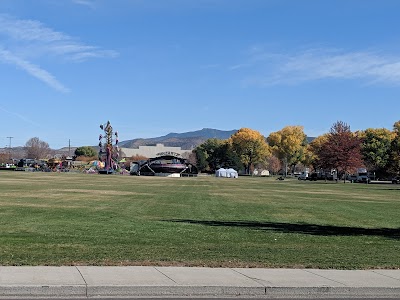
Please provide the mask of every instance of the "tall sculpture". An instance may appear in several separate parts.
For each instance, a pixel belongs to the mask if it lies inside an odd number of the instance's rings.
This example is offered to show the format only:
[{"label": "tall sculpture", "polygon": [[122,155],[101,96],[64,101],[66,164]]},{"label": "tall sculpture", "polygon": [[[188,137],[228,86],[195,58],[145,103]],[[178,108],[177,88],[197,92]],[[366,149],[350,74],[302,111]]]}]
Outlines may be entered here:
[{"label": "tall sculpture", "polygon": [[[109,120],[106,124],[101,124],[100,127],[104,132],[104,135],[102,134],[99,135],[99,160],[104,161],[105,165],[104,169],[99,171],[99,173],[104,174],[110,174],[114,172],[114,168],[119,155],[118,142],[118,132],[113,133],[113,129]],[[115,144],[113,147],[113,137],[115,134]]]}]

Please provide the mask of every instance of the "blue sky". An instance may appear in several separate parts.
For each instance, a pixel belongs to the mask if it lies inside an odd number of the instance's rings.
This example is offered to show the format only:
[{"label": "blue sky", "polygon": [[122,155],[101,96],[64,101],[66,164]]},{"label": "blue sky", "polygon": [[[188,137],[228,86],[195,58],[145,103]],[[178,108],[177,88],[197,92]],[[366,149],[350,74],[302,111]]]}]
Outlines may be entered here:
[{"label": "blue sky", "polygon": [[100,130],[99,125],[110,120],[122,140],[141,137],[154,137],[173,132],[186,132],[206,127],[227,130],[249,127],[267,135],[288,125],[303,125],[308,136],[316,136],[326,132],[336,120],[346,121],[353,130],[384,127],[391,129],[394,122],[400,120],[400,1],[370,0],[145,0],[0,0],[0,148],[9,145],[8,136],[12,136],[12,146],[24,145],[29,138],[37,137],[49,143],[52,148],[67,147],[69,138],[72,145],[96,145]]}]

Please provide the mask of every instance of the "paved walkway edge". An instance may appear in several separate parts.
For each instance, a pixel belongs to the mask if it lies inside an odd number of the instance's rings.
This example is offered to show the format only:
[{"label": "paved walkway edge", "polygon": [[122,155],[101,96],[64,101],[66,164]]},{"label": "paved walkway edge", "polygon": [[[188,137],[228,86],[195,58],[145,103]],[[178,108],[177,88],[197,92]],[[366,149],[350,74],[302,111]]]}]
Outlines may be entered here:
[{"label": "paved walkway edge", "polygon": [[288,298],[320,299],[339,298],[385,298],[400,299],[400,270],[352,270],[348,271],[336,270],[284,269],[206,268],[152,267],[94,267],[90,266],[68,267],[0,267],[0,298],[30,299],[51,297],[82,298],[165,297],[209,297]]}]

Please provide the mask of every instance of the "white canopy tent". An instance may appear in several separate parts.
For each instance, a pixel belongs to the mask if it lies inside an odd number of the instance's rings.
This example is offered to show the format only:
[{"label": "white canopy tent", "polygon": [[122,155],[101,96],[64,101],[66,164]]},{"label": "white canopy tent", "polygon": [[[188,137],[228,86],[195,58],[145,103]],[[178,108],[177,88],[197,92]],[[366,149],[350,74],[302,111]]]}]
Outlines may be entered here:
[{"label": "white canopy tent", "polygon": [[218,177],[234,178],[238,178],[238,172],[235,170],[231,168],[227,169],[221,168],[215,172],[215,176]]},{"label": "white canopy tent", "polygon": [[218,177],[228,177],[226,176],[227,174],[226,169],[222,168],[219,169],[215,171],[215,176]]}]

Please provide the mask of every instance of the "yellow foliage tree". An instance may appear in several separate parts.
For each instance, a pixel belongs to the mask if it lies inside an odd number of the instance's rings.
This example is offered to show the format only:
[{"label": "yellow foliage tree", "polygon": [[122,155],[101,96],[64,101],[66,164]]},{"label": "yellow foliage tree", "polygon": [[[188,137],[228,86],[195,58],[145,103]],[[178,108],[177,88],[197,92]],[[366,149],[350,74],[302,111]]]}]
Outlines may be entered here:
[{"label": "yellow foliage tree", "polygon": [[381,174],[387,170],[390,158],[392,141],[394,140],[396,135],[394,131],[393,132],[385,128],[370,128],[356,133],[363,143],[361,149],[363,157],[364,162],[370,171],[375,171]]},{"label": "yellow foliage tree", "polygon": [[306,152],[305,165],[311,165],[316,170],[321,167],[320,162],[318,155],[319,154],[322,147],[322,145],[326,143],[328,139],[328,134],[323,134],[323,135],[316,137],[311,143],[307,145]]},{"label": "yellow foliage tree", "polygon": [[247,174],[250,172],[250,167],[254,164],[258,163],[263,162],[270,156],[271,152],[269,147],[265,140],[264,136],[258,131],[247,128],[241,128],[239,131],[232,135],[228,141],[232,146],[232,148],[240,158],[241,161],[245,167],[245,170]]},{"label": "yellow foliage tree", "polygon": [[393,132],[394,134],[393,139],[391,145],[391,149],[390,162],[389,169],[391,173],[396,174],[400,174],[400,121],[398,121],[394,123],[393,128]]},{"label": "yellow foliage tree", "polygon": [[398,122],[395,122],[393,126],[393,130],[395,134],[400,135],[400,121],[396,121]]},{"label": "yellow foliage tree", "polygon": [[285,164],[293,166],[304,159],[304,156],[307,143],[306,136],[303,129],[303,126],[287,126],[279,131],[271,133],[267,139],[269,144],[272,148],[273,154],[283,161]]}]

